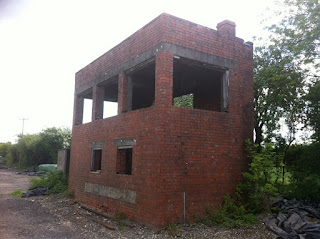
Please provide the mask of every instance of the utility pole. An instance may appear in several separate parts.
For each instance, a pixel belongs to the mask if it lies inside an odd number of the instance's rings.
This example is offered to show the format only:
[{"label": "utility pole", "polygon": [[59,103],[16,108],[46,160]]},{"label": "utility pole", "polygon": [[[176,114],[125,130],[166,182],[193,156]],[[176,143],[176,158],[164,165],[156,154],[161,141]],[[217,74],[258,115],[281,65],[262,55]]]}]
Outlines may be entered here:
[{"label": "utility pole", "polygon": [[[24,124],[25,120],[29,120],[28,119],[23,117],[24,118],[18,120],[22,120],[22,131],[21,138],[23,138],[24,130]],[[19,168],[21,168],[21,163],[22,153],[20,150],[19,163]]]},{"label": "utility pole", "polygon": [[23,138],[24,130],[24,124],[25,120],[29,120],[27,118],[23,118],[18,120],[22,120],[22,136]]}]

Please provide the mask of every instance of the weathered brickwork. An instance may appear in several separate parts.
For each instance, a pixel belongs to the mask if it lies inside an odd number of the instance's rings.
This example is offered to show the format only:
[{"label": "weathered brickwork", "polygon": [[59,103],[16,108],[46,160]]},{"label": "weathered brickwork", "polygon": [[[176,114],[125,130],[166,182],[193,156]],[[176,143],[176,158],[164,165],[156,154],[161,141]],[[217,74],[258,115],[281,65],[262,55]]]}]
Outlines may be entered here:
[{"label": "weathered brickwork", "polygon": [[[76,199],[110,214],[121,212],[152,227],[160,228],[170,222],[180,220],[192,221],[204,214],[208,205],[217,206],[224,195],[234,193],[236,185],[248,164],[244,151],[244,140],[252,137],[253,125],[253,77],[252,44],[235,37],[235,24],[229,20],[219,23],[216,31],[167,14],[162,14],[115,47],[76,73],[74,115],[70,166],[69,189],[75,192]],[[185,89],[182,93],[187,94],[194,81],[183,75],[183,71],[175,72],[175,65],[183,66],[183,58],[197,70],[210,66],[208,75],[219,76],[219,86],[222,90],[216,90],[214,94],[222,94],[215,108],[222,109],[217,111],[173,106],[173,100],[175,92],[175,77],[181,77],[181,83]],[[142,84],[131,85],[139,81],[140,74],[132,74],[146,65],[154,65],[154,98],[149,99],[154,102],[148,107],[132,110],[141,98],[137,98],[137,103],[133,99],[143,93],[145,88],[134,90]],[[102,119],[103,99],[108,92],[102,89],[112,79],[117,81],[117,97],[111,98],[118,101],[118,116]],[[117,151],[128,148],[132,149],[131,174],[117,173],[117,158],[124,157]],[[102,148],[101,171],[91,171],[92,147],[96,141],[104,143],[95,144]],[[83,96],[93,99],[92,122],[82,124],[83,104]],[[195,90],[195,94],[206,89],[200,87]],[[208,99],[207,95],[197,102]],[[142,73],[149,74],[151,68]],[[194,61],[201,65],[194,67]],[[153,89],[151,83],[148,89]]]}]

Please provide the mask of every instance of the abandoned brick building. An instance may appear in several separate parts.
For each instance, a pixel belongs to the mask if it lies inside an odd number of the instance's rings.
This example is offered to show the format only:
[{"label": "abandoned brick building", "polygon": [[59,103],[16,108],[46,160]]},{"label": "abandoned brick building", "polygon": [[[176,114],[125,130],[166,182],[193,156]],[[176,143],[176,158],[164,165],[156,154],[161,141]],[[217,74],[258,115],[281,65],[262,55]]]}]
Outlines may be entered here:
[{"label": "abandoned brick building", "polygon": [[[69,183],[70,190],[74,192],[77,200],[109,214],[122,212],[138,221],[150,226],[159,228],[172,221],[189,222],[204,214],[207,207],[218,205],[224,195],[233,193],[248,163],[244,151],[244,140],[252,137],[253,125],[253,55],[252,44],[235,36],[235,23],[228,20],[219,23],[216,31],[165,13],[159,16],[109,51],[76,73],[75,82],[75,96]],[[88,100],[92,102],[92,121],[87,123],[83,123],[84,102]],[[105,119],[104,112],[108,110],[106,102],[117,102],[117,115]],[[188,103],[184,108],[184,102]]]}]

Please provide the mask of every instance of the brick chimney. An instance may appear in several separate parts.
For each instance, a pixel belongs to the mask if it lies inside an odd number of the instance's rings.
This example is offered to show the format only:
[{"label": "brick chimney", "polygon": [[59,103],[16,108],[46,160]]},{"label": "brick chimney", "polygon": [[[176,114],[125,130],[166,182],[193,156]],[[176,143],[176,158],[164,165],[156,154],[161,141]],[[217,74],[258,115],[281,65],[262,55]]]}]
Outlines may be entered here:
[{"label": "brick chimney", "polygon": [[233,22],[229,20],[225,20],[217,24],[217,29],[218,33],[225,37],[235,37],[235,29],[236,25],[235,22]]}]

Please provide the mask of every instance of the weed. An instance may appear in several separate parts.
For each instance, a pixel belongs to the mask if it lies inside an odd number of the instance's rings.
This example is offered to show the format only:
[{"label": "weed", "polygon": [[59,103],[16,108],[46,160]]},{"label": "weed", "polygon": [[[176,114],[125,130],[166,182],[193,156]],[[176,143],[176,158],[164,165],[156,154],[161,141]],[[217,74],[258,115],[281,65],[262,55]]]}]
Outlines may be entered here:
[{"label": "weed", "polygon": [[190,222],[189,227],[193,228],[197,226],[197,224],[195,223],[191,223]]},{"label": "weed", "polygon": [[177,224],[173,222],[169,223],[166,226],[166,230],[170,236],[175,237],[179,235],[180,231],[180,229],[179,229]]},{"label": "weed", "polygon": [[9,194],[10,195],[18,197],[22,197],[23,193],[20,189],[18,189]]},{"label": "weed", "polygon": [[117,222],[119,229],[122,230],[126,225],[125,221],[127,218],[127,216],[122,212],[118,213],[117,212],[114,216],[114,218]]},{"label": "weed", "polygon": [[205,224],[208,224],[213,226],[220,225],[233,228],[234,227],[246,227],[251,226],[251,225],[256,223],[256,219],[255,218],[252,214],[247,212],[243,206],[237,206],[234,202],[230,197],[231,196],[224,196],[222,204],[218,210],[208,209],[207,211],[207,215],[201,218],[200,221],[201,222]]},{"label": "weed", "polygon": [[128,217],[124,214],[126,213],[121,212],[120,213],[116,213],[114,216],[115,219],[118,220],[124,220]]},{"label": "weed", "polygon": [[62,195],[67,198],[74,199],[75,199],[75,192],[74,191],[70,191],[66,190],[62,192]]}]

